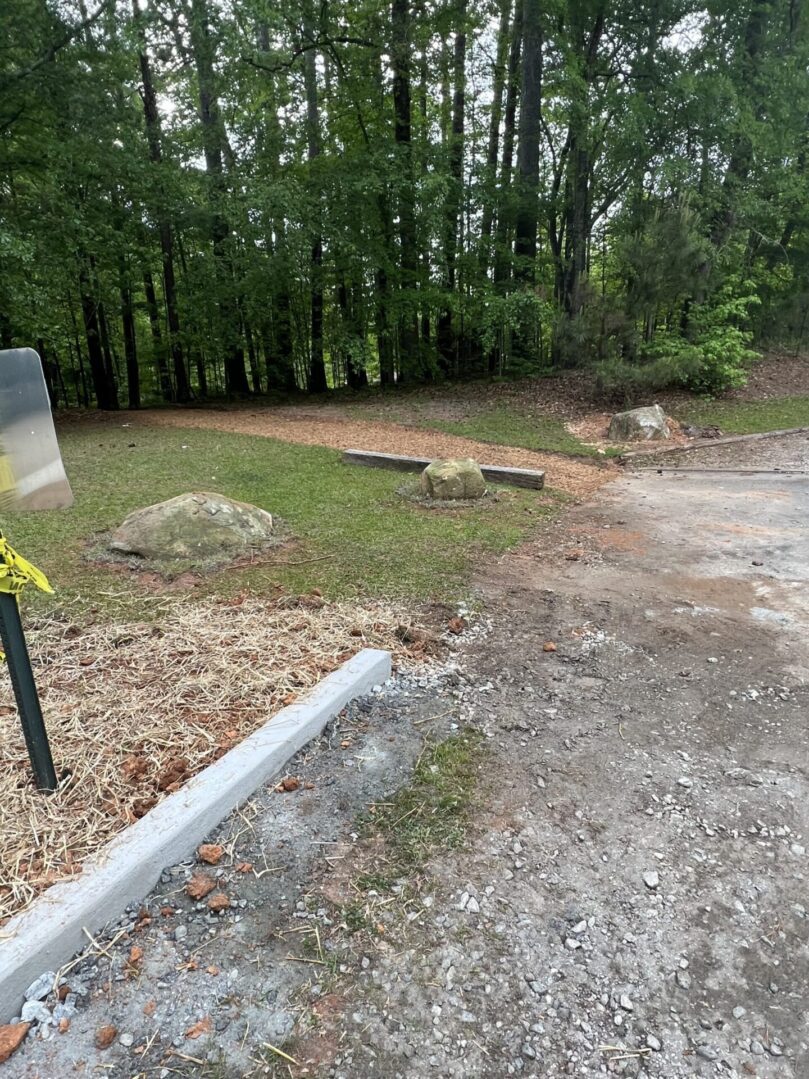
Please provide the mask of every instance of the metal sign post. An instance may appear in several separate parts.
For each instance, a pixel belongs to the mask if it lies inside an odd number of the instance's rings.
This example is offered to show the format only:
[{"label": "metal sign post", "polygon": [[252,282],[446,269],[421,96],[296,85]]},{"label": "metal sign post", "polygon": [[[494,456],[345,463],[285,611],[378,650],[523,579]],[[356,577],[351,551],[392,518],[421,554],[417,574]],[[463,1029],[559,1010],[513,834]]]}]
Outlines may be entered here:
[{"label": "metal sign post", "polygon": [[[73,497],[63,466],[54,429],[49,398],[39,355],[32,349],[0,350],[0,513],[63,508],[72,505]],[[13,550],[0,532],[0,633],[25,740],[37,787],[44,791],[54,791],[57,786],[56,774],[19,611],[18,595],[28,581],[45,591],[52,591],[45,576]]]},{"label": "metal sign post", "polygon": [[0,592],[0,637],[4,650],[30,760],[38,789],[45,791],[56,790],[57,780],[51,752],[21,621],[17,597],[10,592]]}]

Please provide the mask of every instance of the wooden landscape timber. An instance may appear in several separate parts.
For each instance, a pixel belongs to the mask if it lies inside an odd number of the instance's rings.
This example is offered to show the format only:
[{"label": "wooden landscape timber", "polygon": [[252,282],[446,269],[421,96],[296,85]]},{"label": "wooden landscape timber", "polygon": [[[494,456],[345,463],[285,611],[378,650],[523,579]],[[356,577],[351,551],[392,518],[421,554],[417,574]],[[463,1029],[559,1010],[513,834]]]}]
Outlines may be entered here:
[{"label": "wooden landscape timber", "polygon": [[[349,449],[343,452],[343,460],[348,463],[406,472],[421,471],[431,463],[432,459],[354,449]],[[486,480],[493,483],[539,490],[545,486],[545,471],[480,464],[480,468]]]}]

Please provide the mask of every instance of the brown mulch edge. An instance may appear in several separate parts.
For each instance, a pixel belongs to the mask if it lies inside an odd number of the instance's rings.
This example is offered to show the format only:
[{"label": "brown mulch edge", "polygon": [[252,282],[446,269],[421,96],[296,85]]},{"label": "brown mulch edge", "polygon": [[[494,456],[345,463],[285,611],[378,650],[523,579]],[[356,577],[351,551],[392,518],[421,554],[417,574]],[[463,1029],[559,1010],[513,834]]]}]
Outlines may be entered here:
[{"label": "brown mulch edge", "polygon": [[262,408],[249,411],[200,409],[189,411],[175,409],[120,413],[110,418],[115,423],[126,422],[132,425],[206,429],[271,438],[297,444],[326,447],[341,450],[357,448],[380,452],[437,458],[444,457],[473,457],[483,464],[545,471],[547,485],[575,497],[587,496],[614,478],[618,468],[607,462],[592,462],[560,455],[492,444],[451,434],[386,422],[333,418],[324,419],[308,410]]}]

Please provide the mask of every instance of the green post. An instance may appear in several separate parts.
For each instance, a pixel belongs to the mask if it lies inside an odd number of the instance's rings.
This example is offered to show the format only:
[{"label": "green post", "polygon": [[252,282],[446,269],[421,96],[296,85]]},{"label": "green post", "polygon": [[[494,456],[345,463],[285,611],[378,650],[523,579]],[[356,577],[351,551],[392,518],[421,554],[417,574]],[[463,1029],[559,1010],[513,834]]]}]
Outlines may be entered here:
[{"label": "green post", "polygon": [[0,637],[4,649],[26,743],[37,786],[41,790],[51,792],[58,786],[50,747],[41,709],[21,620],[17,596],[9,592],[0,591]]}]

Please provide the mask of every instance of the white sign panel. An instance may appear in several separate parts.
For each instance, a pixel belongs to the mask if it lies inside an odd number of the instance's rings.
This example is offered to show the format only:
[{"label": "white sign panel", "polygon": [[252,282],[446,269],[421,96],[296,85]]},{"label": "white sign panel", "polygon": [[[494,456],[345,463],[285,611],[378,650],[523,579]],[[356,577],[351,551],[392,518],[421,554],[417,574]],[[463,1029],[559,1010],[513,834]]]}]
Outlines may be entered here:
[{"label": "white sign panel", "polygon": [[55,433],[49,398],[39,355],[32,348],[0,350],[0,512],[62,509],[73,504],[73,495],[65,473]]}]

